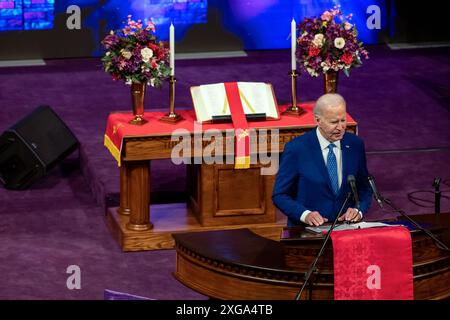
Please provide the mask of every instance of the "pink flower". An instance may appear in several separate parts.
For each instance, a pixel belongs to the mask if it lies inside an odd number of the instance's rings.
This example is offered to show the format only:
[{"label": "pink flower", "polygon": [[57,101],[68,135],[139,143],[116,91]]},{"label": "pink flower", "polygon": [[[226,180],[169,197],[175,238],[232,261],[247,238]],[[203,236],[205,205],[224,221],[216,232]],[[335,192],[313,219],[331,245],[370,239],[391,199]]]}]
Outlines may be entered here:
[{"label": "pink flower", "polygon": [[329,21],[333,18],[333,14],[331,12],[327,11],[326,11],[321,15],[321,19],[324,21]]},{"label": "pink flower", "polygon": [[150,30],[154,32],[155,32],[155,27],[153,23],[149,21],[147,25],[146,30]]}]

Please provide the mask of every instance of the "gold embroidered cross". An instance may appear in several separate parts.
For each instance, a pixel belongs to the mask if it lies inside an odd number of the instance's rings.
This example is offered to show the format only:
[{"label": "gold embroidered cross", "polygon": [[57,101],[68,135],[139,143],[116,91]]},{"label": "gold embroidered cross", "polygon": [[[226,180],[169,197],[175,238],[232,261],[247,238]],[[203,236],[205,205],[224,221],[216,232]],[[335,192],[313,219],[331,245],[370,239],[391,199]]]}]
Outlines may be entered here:
[{"label": "gold embroidered cross", "polygon": [[113,134],[116,134],[118,130],[120,127],[124,127],[125,126],[121,123],[117,123],[119,124],[113,126]]},{"label": "gold embroidered cross", "polygon": [[242,131],[238,134],[237,138],[239,142],[241,139],[247,137],[245,136],[249,136],[249,134],[248,129],[243,129],[245,130],[240,130]]}]

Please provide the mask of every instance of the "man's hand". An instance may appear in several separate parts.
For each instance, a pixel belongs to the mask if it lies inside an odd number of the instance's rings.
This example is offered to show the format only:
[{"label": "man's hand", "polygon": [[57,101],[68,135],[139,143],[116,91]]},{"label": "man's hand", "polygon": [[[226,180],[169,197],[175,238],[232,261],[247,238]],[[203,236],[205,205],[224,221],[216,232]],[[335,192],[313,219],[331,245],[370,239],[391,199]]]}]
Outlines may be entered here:
[{"label": "man's hand", "polygon": [[356,208],[348,208],[345,214],[341,216],[338,220],[339,221],[347,221],[356,222],[360,220],[361,220],[361,216]]},{"label": "man's hand", "polygon": [[306,216],[305,221],[308,225],[313,226],[319,226],[328,221],[328,219],[321,216],[319,212],[317,211],[312,211]]}]

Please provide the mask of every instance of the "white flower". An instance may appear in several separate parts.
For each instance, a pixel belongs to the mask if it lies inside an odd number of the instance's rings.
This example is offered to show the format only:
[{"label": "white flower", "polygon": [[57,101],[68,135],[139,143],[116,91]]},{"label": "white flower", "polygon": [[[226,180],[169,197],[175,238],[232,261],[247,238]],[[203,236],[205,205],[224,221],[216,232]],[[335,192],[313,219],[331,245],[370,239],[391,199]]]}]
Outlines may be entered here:
[{"label": "white flower", "polygon": [[329,69],[329,65],[328,67],[327,63],[323,62],[322,61],[321,66],[324,72],[327,72]]},{"label": "white flower", "polygon": [[109,56],[110,55],[110,51],[108,51],[107,53],[106,51],[106,56]]},{"label": "white flower", "polygon": [[321,48],[323,46],[324,42],[324,35],[320,33],[319,33],[315,35],[314,38],[313,42],[316,47]]},{"label": "white flower", "polygon": [[338,37],[334,39],[334,46],[339,49],[342,49],[345,45],[345,41],[342,37]]},{"label": "white flower", "polygon": [[152,78],[150,80],[150,84],[153,88],[155,85],[155,80],[156,79]]},{"label": "white flower", "polygon": [[131,85],[132,84],[132,80],[128,78],[125,82],[126,85]]},{"label": "white flower", "polygon": [[318,76],[318,73],[312,68],[307,68],[307,71],[311,76],[316,77]]},{"label": "white flower", "polygon": [[154,57],[153,56],[153,50],[147,47],[142,49],[141,50],[142,61],[146,63],[149,62],[150,58]]},{"label": "white flower", "polygon": [[128,51],[124,50],[122,53],[122,55],[125,59],[129,60],[131,58],[132,54],[130,51]]}]

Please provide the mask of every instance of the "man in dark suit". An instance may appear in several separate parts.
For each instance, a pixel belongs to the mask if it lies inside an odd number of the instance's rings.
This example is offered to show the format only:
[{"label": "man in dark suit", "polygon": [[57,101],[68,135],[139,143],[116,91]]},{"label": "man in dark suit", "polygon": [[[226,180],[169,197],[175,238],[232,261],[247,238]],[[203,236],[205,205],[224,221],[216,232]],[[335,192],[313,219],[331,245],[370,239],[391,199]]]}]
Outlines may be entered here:
[{"label": "man in dark suit", "polygon": [[304,223],[311,225],[318,226],[336,217],[350,189],[347,179],[350,174],[356,178],[356,184],[360,201],[360,209],[355,208],[355,200],[351,199],[339,220],[356,222],[360,220],[369,207],[372,193],[367,181],[368,172],[366,162],[364,143],[358,136],[346,132],[346,101],[338,94],[325,94],[318,99],[314,108],[314,115],[317,125],[316,129],[294,139],[285,145],[273,192],[272,199],[274,203],[288,218],[288,227]]}]

